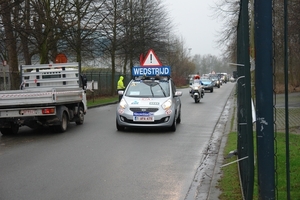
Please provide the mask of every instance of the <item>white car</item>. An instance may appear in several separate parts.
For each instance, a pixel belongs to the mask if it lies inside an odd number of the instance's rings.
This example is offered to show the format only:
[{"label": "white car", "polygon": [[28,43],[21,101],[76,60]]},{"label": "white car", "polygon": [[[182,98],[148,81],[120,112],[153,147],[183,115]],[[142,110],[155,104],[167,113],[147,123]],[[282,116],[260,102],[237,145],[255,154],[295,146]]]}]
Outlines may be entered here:
[{"label": "white car", "polygon": [[116,114],[116,128],[120,131],[124,130],[127,127],[142,127],[161,128],[166,127],[172,131],[176,131],[176,125],[181,122],[181,103],[180,96],[182,96],[182,91],[176,91],[175,84],[169,76],[141,76],[143,77],[138,77],[130,81],[125,91],[119,91],[119,95],[123,95],[121,100],[117,107]]}]

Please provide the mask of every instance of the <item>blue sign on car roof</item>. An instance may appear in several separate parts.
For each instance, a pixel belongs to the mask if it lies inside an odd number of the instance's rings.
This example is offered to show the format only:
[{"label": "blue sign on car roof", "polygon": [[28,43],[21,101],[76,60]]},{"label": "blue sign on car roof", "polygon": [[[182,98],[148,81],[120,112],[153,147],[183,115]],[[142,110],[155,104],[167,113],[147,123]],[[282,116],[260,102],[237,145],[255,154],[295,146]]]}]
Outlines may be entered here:
[{"label": "blue sign on car roof", "polygon": [[132,75],[135,76],[158,76],[156,75],[163,76],[170,76],[171,74],[171,70],[170,66],[163,66],[159,67],[133,67],[132,70]]}]

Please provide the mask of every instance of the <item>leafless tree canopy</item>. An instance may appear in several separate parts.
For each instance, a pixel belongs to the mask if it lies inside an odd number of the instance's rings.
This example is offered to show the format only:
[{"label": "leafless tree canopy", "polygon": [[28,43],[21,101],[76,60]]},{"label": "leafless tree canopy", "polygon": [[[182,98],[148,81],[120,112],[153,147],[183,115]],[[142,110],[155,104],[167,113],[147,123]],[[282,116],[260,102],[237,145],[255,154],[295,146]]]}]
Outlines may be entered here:
[{"label": "leafless tree canopy", "polygon": [[[295,1],[288,1],[288,49],[289,71],[289,83],[291,91],[300,86],[300,64],[300,53],[299,55],[300,47],[300,22],[299,24],[300,16],[300,1],[293,0]],[[237,25],[239,10],[239,1],[224,0],[220,4],[215,6],[216,12],[216,17],[219,17],[225,20],[224,27],[220,34],[223,37],[220,37],[219,42],[220,47],[225,47],[226,55],[229,59],[236,61],[236,35]],[[278,86],[279,85],[284,83],[283,75],[284,63],[284,0],[273,0],[273,40],[274,56],[273,54],[274,62],[275,81]],[[252,20],[253,10],[252,4],[250,2],[249,6],[249,10],[250,20]],[[253,3],[254,0],[249,1]],[[249,27],[251,24],[249,21]]]},{"label": "leafless tree canopy", "polygon": [[[145,54],[150,49],[154,49],[159,58],[164,61],[164,65],[170,65],[170,62],[180,57],[179,61],[174,64],[175,72],[181,73],[181,68],[189,69],[192,73],[193,69],[193,65],[189,59],[183,42],[172,34],[172,23],[161,0],[43,0],[0,0],[0,32],[1,36],[0,43],[0,57],[2,61],[7,61],[10,66],[12,87],[14,89],[18,88],[19,82],[18,73],[18,65],[23,64],[45,63],[54,62],[57,54],[62,52],[67,55],[69,61],[76,61],[82,63],[83,66],[97,66],[105,62],[107,67],[111,69],[113,78],[116,70],[120,71],[124,73],[130,71],[130,68],[139,62],[139,58],[141,54]],[[172,74],[179,79],[182,74],[178,75],[176,73]]]}]

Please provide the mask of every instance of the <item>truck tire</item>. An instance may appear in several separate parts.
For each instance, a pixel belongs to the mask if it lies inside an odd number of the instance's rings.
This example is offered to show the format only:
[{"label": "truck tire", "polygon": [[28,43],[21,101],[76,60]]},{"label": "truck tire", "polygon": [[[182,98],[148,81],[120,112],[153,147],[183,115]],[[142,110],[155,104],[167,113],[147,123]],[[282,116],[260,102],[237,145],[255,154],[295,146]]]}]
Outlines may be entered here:
[{"label": "truck tire", "polygon": [[3,135],[16,135],[18,133],[19,127],[18,125],[14,125],[10,128],[1,128],[0,130]]},{"label": "truck tire", "polygon": [[82,106],[80,106],[79,109],[77,116],[76,122],[75,120],[76,125],[82,125],[84,122],[84,112]]},{"label": "truck tire", "polygon": [[68,115],[67,114],[65,110],[64,112],[62,112],[61,122],[60,125],[57,125],[54,127],[56,132],[57,132],[61,133],[66,131],[68,127],[69,121]]}]

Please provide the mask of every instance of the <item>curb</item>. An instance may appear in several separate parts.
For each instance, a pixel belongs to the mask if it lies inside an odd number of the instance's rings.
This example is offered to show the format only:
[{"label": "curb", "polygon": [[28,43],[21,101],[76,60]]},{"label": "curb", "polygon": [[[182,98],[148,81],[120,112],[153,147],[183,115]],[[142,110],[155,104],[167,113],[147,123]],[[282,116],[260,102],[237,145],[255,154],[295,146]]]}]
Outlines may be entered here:
[{"label": "curb", "polygon": [[185,198],[185,200],[215,200],[219,199],[220,194],[222,193],[218,187],[218,182],[222,175],[221,168],[224,159],[223,152],[225,146],[227,141],[227,137],[230,131],[231,120],[233,115],[234,105],[234,87],[225,105],[217,123],[211,136],[209,140],[206,148],[200,161],[200,165],[197,169],[193,181]]}]

